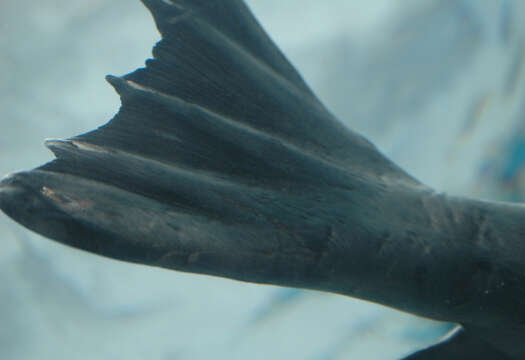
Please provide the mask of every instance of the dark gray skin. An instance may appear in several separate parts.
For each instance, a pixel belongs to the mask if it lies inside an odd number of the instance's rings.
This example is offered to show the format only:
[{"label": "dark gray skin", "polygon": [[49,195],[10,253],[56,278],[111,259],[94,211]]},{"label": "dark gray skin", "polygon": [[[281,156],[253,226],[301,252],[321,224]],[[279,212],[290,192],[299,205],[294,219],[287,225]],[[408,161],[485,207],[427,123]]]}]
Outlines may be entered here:
[{"label": "dark gray skin", "polygon": [[525,357],[525,221],[524,206],[445,196],[418,182],[380,153],[368,140],[344,127],[323,106],[254,19],[242,0],[142,0],[152,13],[163,38],[153,50],[154,59],[147,62],[146,67],[122,77],[107,77],[122,98],[121,110],[108,124],[94,131],[66,140],[47,141],[47,145],[58,158],[32,171],[10,175],[0,182],[0,207],[10,217],[30,229],[65,244],[111,258],[182,271],[221,276],[239,280],[326,291],[368,300],[432,319],[455,322],[461,325],[447,340],[406,359],[521,359]]}]

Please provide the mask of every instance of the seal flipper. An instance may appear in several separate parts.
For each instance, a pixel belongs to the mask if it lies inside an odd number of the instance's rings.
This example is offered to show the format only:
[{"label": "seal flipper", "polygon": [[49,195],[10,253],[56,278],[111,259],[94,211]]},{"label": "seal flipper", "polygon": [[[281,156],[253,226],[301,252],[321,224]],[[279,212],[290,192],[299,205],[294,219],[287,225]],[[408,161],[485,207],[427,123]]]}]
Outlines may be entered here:
[{"label": "seal flipper", "polygon": [[[123,77],[107,77],[122,98],[122,108],[106,126],[68,140],[46,142],[57,158],[40,168],[8,177],[0,183],[0,208],[19,223],[46,236],[72,246],[117,259],[185,271],[229,277],[242,280],[324,290],[364,298],[435,319],[459,322],[481,316],[474,299],[479,299],[477,284],[485,279],[486,261],[476,261],[468,244],[479,222],[458,221],[458,205],[439,196],[427,196],[428,190],[377,151],[368,140],[344,127],[322,106],[281,53],[275,48],[240,0],[142,0],[152,12],[163,37],[146,67]],[[469,308],[451,307],[441,299],[457,298],[456,287],[448,284],[461,269],[460,284],[470,283],[474,273],[477,280],[465,297],[461,289],[457,303]],[[495,208],[500,219],[510,212],[521,217],[521,212]],[[454,348],[456,340],[435,349]],[[504,283],[522,284],[521,278]]]},{"label": "seal flipper", "polygon": [[[107,78],[121,95],[123,105],[118,115],[107,125],[95,131],[76,137],[77,140],[106,147],[117,148],[181,166],[219,173],[232,173],[232,150],[236,155],[239,149],[234,149],[236,140],[231,138],[221,142],[192,128],[196,120],[184,118],[178,114],[168,113],[158,98],[164,95],[164,104],[169,96],[182,107],[190,105],[268,135],[277,141],[289,144],[310,155],[341,167],[350,167],[368,174],[402,177],[406,181],[416,182],[376,150],[375,146],[361,136],[348,129],[330,114],[311,92],[300,76],[268,37],[243,2],[239,0],[213,1],[178,1],[142,0],[152,13],[163,38],[153,50],[154,59],[147,61],[146,66],[120,79],[112,77]],[[261,160],[259,164],[245,168],[246,161],[235,161],[236,172],[246,174],[261,166]],[[148,91],[148,102],[142,95]],[[258,151],[253,147],[249,152]],[[269,163],[275,159],[265,159]]]},{"label": "seal flipper", "polygon": [[[334,266],[324,250],[333,239],[330,222],[345,223],[349,207],[359,203],[356,197],[367,198],[385,185],[376,184],[378,179],[395,178],[406,183],[419,184],[384,156],[366,139],[346,128],[321,105],[301,78],[263,31],[241,0],[195,1],[142,0],[152,13],[162,36],[145,67],[123,77],[107,77],[122,98],[122,108],[111,121],[98,129],[65,141],[48,141],[47,146],[56,154],[56,159],[34,170],[9,177],[0,184],[0,206],[9,216],[31,229],[64,243],[114,258],[187,271],[208,273],[245,280],[321,289],[337,289],[336,279],[320,285],[320,273],[330,271]],[[131,204],[137,204],[137,209],[125,210]],[[349,189],[354,199],[347,201]]]},{"label": "seal flipper", "polygon": [[511,360],[511,358],[480,339],[473,337],[464,329],[460,325],[445,336],[443,340],[427,348],[402,359],[403,360],[491,360]]}]

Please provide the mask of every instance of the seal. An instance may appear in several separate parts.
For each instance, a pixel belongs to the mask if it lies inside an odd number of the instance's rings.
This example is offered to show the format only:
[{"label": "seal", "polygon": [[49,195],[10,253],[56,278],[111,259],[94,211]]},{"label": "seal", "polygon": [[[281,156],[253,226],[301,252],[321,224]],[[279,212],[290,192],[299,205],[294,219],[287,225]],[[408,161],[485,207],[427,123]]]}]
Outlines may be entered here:
[{"label": "seal", "polygon": [[364,299],[429,318],[459,323],[458,328],[440,343],[416,353],[406,359],[522,359],[525,355],[525,307],[523,303],[525,292],[525,207],[444,195],[420,183],[378,151],[370,141],[346,127],[327,110],[263,30],[242,0],[142,0],[152,13],[162,37],[146,66],[122,77],[108,76],[107,80],[121,96],[122,106],[116,116],[102,128],[64,140],[48,140],[45,145],[54,152],[56,159],[33,170],[10,175],[0,182],[0,208],[11,218],[30,229],[69,246],[116,259],[182,271],[220,276],[245,281],[325,291]]}]

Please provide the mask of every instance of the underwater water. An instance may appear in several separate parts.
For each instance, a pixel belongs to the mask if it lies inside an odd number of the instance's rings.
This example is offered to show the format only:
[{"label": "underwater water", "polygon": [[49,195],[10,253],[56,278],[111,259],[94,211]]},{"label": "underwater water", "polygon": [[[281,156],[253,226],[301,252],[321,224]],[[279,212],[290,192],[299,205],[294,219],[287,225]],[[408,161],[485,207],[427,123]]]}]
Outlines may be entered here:
[{"label": "underwater water", "polygon": [[[373,141],[383,152],[417,179],[443,192],[494,199],[522,201],[525,194],[525,72],[525,24],[519,21],[525,11],[525,3],[514,0],[477,1],[473,0],[394,0],[390,1],[334,0],[327,3],[313,0],[249,0],[249,4],[259,20],[318,95],[345,124]],[[64,247],[30,232],[1,215],[0,280],[0,358],[5,359],[233,359],[396,359],[436,340],[450,329],[451,325],[422,319],[371,303],[330,294],[250,284],[123,263]],[[0,105],[2,110],[0,138],[0,173],[29,169],[53,158],[42,142],[46,138],[66,138],[95,128],[107,122],[119,108],[119,98],[102,77],[108,73],[121,75],[141,66],[159,37],[149,13],[138,0],[91,1],[87,2],[19,0],[0,4]]]}]

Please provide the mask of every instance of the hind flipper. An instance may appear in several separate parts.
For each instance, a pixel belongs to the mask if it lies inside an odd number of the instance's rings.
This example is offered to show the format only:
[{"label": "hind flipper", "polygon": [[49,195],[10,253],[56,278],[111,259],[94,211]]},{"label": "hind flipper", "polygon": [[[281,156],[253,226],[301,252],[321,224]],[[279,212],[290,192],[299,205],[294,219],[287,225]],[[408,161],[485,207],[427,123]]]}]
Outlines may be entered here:
[{"label": "hind flipper", "polygon": [[[372,144],[337,121],[315,97],[298,74],[264,32],[241,0],[210,1],[206,0],[142,0],[152,13],[162,36],[145,67],[125,76],[107,78],[121,96],[122,108],[109,123],[91,132],[66,140],[49,140],[46,145],[56,154],[56,159],[32,171],[12,175],[0,183],[0,206],[4,212],[28,228],[66,244],[112,258],[187,271],[231,277],[244,280],[338,291],[340,280],[330,274],[347,262],[334,247],[344,235],[333,230],[335,222],[351,229],[368,249],[368,234],[357,216],[347,221],[354,208],[361,210],[367,198],[375,199],[384,185],[375,183],[390,178],[413,184],[419,184],[376,150]],[[356,255],[360,245],[354,243]]]},{"label": "hind flipper", "polygon": [[[507,267],[486,261],[495,254],[486,247],[520,235],[522,208],[448,198],[420,184],[384,156],[367,140],[343,126],[322,106],[277,48],[272,44],[241,0],[142,0],[152,12],[163,37],[146,67],[123,77],[107,77],[122,98],[121,110],[109,123],[96,130],[67,140],[47,141],[47,145],[55,154],[57,159],[34,170],[11,175],[0,182],[0,209],[24,226],[59,242],[112,258],[154,266],[256,282],[321,290],[362,298],[435,319],[463,324],[464,320],[491,321],[504,305],[515,316],[523,286],[521,266],[508,277]],[[468,344],[483,345],[463,335],[413,356],[420,356],[474,349]],[[503,245],[499,257],[521,264],[521,252]],[[492,231],[499,221],[506,232]]]},{"label": "hind flipper", "polygon": [[[152,13],[163,38],[153,49],[153,59],[147,61],[146,67],[120,78],[107,78],[122,96],[122,109],[111,122],[95,131],[76,137],[80,141],[136,153],[180,166],[230,175],[253,172],[255,167],[242,159],[236,159],[236,139],[219,140],[192,127],[197,120],[167,110],[167,98],[183,107],[193,107],[262,134],[336,166],[348,168],[372,175],[402,177],[404,181],[416,182],[384,156],[366,139],[347,128],[330,114],[313,94],[297,72],[268,37],[242,0],[208,1],[180,1],[142,0]],[[259,149],[255,145],[247,152],[252,154]],[[231,164],[235,160],[235,170]]]}]

